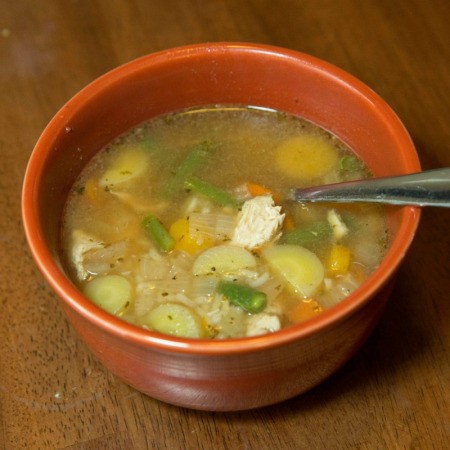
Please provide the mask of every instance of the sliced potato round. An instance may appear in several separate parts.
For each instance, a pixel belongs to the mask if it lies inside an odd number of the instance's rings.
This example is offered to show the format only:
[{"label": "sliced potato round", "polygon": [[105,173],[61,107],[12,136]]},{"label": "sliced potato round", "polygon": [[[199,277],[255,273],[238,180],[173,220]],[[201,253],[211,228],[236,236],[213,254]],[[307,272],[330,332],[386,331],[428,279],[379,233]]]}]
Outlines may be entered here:
[{"label": "sliced potato round", "polygon": [[196,338],[202,337],[201,319],[195,312],[186,306],[176,303],[165,303],[157,306],[147,314],[143,323],[153,330],[161,333],[179,337]]},{"label": "sliced potato round", "polygon": [[112,188],[123,183],[130,181],[142,174],[148,168],[148,157],[142,150],[134,148],[130,148],[130,150],[120,153],[116,159],[112,163],[110,167],[104,173],[99,182],[100,186],[105,187]]},{"label": "sliced potato round", "polygon": [[271,247],[263,251],[262,255],[267,261],[269,265],[275,272],[283,277],[298,292],[307,299],[319,288],[323,281],[324,275],[324,268],[320,260],[314,253],[307,249],[296,245],[280,245]]},{"label": "sliced potato round", "polygon": [[125,277],[118,275],[106,275],[92,279],[92,280],[87,283],[84,289],[84,294],[95,304],[111,314],[119,315],[126,310],[130,303],[132,295],[132,285]]},{"label": "sliced potato round", "polygon": [[279,168],[287,175],[293,178],[300,179],[310,179],[324,176],[338,165],[338,154],[332,143],[320,135],[310,134],[306,134],[291,138],[281,143],[276,150],[276,160]]},{"label": "sliced potato round", "polygon": [[206,275],[212,273],[221,273],[236,272],[243,269],[255,267],[257,262],[255,257],[253,254],[241,247],[229,245],[220,245],[218,246],[212,247],[202,252],[194,262],[192,271],[194,275]]}]

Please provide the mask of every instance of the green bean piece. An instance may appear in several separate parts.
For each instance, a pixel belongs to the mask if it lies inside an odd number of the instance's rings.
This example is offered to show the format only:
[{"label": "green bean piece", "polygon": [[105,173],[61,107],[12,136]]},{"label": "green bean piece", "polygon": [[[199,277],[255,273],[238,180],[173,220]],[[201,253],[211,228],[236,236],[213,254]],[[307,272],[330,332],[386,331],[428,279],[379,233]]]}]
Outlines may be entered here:
[{"label": "green bean piece", "polygon": [[200,179],[195,177],[192,177],[185,181],[184,186],[186,190],[192,191],[204,196],[215,203],[222,206],[230,206],[237,209],[240,205],[240,202],[232,195],[228,192],[219,187]]},{"label": "green bean piece", "polygon": [[284,232],[280,239],[281,244],[297,245],[309,248],[321,241],[328,240],[332,234],[332,229],[330,225],[327,221],[322,221],[320,222],[316,222],[308,226],[300,227]]},{"label": "green bean piece", "polygon": [[167,197],[172,197],[182,190],[186,179],[195,174],[198,169],[205,165],[207,159],[215,147],[212,143],[205,141],[195,146],[187,155],[177,168],[172,178],[169,179],[162,188],[162,194]]},{"label": "green bean piece", "polygon": [[142,223],[144,228],[158,249],[162,252],[168,252],[172,250],[175,244],[175,241],[169,233],[164,227],[162,223],[156,217],[152,215],[147,215],[144,219]]},{"label": "green bean piece", "polygon": [[234,282],[222,281],[218,283],[217,292],[227,298],[230,303],[241,308],[250,313],[254,314],[263,311],[267,304],[267,297],[265,293],[256,290],[248,286]]}]

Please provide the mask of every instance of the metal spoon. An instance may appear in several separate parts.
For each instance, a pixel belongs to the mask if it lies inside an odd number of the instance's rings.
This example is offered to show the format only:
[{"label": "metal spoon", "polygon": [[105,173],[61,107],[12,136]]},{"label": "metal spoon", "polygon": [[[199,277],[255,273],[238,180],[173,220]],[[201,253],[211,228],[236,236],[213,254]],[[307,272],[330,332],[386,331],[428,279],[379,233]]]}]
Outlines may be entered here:
[{"label": "metal spoon", "polygon": [[300,202],[339,202],[343,203],[356,202],[366,202],[399,205],[450,207],[450,168],[443,168],[399,176],[375,178],[304,188],[293,189],[291,193],[291,199]]}]

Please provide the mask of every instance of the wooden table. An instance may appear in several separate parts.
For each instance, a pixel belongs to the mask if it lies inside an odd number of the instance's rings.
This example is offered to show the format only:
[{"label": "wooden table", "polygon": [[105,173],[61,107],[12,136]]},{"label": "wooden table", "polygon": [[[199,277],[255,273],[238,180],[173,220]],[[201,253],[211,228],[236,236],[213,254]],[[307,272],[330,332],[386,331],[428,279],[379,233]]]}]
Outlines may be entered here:
[{"label": "wooden table", "polygon": [[0,245],[0,449],[8,449],[308,449],[450,449],[450,350],[449,237],[450,210],[425,209],[417,236],[399,272],[392,298],[378,327],[360,352],[340,371],[314,390],[279,405],[241,413],[206,413],[174,407],[146,397],[115,378],[94,360],[63,316],[55,294],[48,287],[32,261],[22,232],[20,204],[21,182],[30,151],[47,122],[70,97],[94,78],[114,67],[149,52],[183,44],[206,41],[249,41],[272,44],[306,52],[334,63],[367,83],[395,109],[411,134],[425,170],[450,165],[450,1],[444,0],[77,0],[0,0]]}]

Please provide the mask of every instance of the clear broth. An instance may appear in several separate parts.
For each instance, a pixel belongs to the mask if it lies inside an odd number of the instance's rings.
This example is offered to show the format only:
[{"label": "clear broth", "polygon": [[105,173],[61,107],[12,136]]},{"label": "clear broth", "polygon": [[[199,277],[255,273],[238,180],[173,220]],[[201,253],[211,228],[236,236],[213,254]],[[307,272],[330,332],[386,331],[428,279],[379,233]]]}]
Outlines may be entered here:
[{"label": "clear broth", "polygon": [[[80,175],[69,194],[63,219],[62,246],[69,270],[76,284],[101,307],[136,325],[177,336],[208,338],[242,337],[271,332],[310,318],[342,300],[357,288],[378,265],[384,254],[387,243],[385,216],[381,207],[367,204],[353,205],[301,204],[286,200],[292,188],[370,177],[369,170],[344,143],[325,130],[303,119],[279,112],[247,107],[212,107],[186,110],[155,118],[121,136],[97,154]],[[197,258],[211,247],[233,244],[232,235],[241,207],[220,206],[210,199],[187,188],[185,183],[172,183],[181,167],[195,149],[202,145],[208,148],[207,154],[188,174],[223,190],[242,203],[254,197],[248,188],[263,188],[272,194],[285,217],[282,225],[268,242],[246,250],[255,257],[256,266],[196,276],[192,268]],[[306,295],[264,258],[264,249],[282,245],[298,245],[317,256],[323,269],[323,277],[318,287]],[[216,236],[208,222],[199,246],[177,245],[169,251],[161,251],[144,228],[142,220],[150,214],[156,218],[170,234],[175,234],[173,224],[182,219],[215,221]],[[266,295],[267,303],[264,310],[252,313],[232,302],[216,289],[222,279],[249,286]],[[112,275],[126,279],[127,293],[123,305],[113,299],[124,287],[119,285],[110,292],[103,287],[103,295],[88,287],[92,280]],[[293,230],[302,229],[309,233],[306,240],[292,242]],[[296,143],[311,142],[311,149],[297,151]],[[328,229],[322,238],[315,227],[322,225]],[[179,326],[165,323],[173,316],[180,320]],[[187,314],[187,324],[182,314]]]}]

